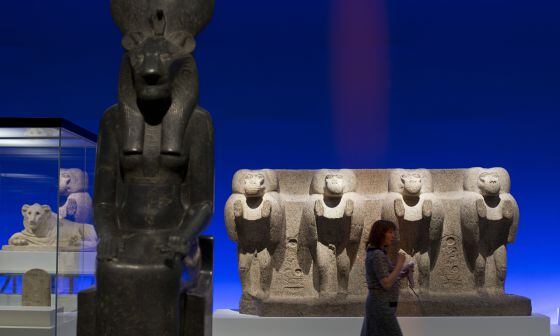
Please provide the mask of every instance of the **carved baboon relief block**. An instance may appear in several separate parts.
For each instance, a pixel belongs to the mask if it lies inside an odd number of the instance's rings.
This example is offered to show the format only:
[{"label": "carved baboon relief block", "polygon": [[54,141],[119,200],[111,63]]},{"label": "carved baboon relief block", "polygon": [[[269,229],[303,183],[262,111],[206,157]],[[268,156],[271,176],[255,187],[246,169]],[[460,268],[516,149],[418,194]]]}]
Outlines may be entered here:
[{"label": "carved baboon relief block", "polygon": [[[382,219],[394,221],[398,228],[398,238],[390,253],[402,249],[416,262],[411,284],[402,278],[398,314],[402,316],[491,315],[531,315],[530,299],[514,295],[503,295],[506,265],[506,245],[514,241],[520,211],[509,191],[509,176],[502,168],[485,168],[436,170],[414,169],[369,170],[285,170],[239,171],[234,178],[234,192],[226,206],[226,222],[231,238],[238,243],[240,273],[243,290],[240,312],[265,316],[362,316],[367,290],[365,281],[364,258],[368,232],[375,221]],[[263,204],[267,194],[274,200],[270,217],[263,221]],[[273,263],[272,272],[268,266],[269,254]],[[258,254],[265,250],[270,251],[264,258]],[[275,222],[278,230],[272,230],[269,225]]]}]

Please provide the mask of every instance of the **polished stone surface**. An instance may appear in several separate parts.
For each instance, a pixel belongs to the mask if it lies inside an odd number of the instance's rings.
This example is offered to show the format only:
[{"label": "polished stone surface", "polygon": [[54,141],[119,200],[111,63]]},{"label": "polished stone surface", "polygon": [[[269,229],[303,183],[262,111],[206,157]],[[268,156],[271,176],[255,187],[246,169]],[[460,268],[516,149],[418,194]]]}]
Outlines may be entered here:
[{"label": "polished stone surface", "polygon": [[[214,145],[213,124],[209,113],[198,106],[198,77],[194,57],[195,37],[211,18],[214,0],[111,0],[112,16],[123,34],[122,44],[124,51],[119,82],[119,102],[105,113],[100,125],[94,187],[94,221],[101,240],[97,252],[96,287],[79,293],[78,336],[148,336],[211,335],[213,241],[199,236],[209,223],[213,212],[214,192]],[[182,281],[183,275],[189,273],[190,282]]]}]

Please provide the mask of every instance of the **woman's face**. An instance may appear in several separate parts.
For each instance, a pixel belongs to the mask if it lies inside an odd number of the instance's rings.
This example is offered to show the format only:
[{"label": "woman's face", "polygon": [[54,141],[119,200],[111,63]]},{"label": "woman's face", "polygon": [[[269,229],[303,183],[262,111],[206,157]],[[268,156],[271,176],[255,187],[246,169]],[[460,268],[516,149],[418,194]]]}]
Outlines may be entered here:
[{"label": "woman's face", "polygon": [[394,230],[390,229],[391,230],[386,231],[383,244],[383,247],[387,247],[391,245],[394,239]]}]

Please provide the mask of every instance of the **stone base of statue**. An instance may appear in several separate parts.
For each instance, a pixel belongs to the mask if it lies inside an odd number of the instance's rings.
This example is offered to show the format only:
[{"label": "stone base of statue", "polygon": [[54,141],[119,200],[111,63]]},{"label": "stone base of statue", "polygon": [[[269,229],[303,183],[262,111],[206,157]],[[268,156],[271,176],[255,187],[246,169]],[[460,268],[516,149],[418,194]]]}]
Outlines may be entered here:
[{"label": "stone base of statue", "polygon": [[[397,313],[398,316],[524,316],[530,316],[532,311],[531,299],[517,295],[501,294],[491,295],[486,293],[456,294],[426,294],[401,291]],[[335,295],[315,298],[287,298],[273,297],[264,299],[244,294],[240,302],[240,313],[265,317],[364,317],[364,310],[365,298],[361,296],[340,296]]]},{"label": "stone base of statue", "polygon": [[[259,335],[276,336],[297,336],[301,335],[312,336],[359,335],[362,327],[363,317],[263,317],[251,315],[245,315],[233,310],[217,310],[214,314],[213,326],[214,330],[213,336],[255,336]],[[404,335],[411,336],[422,336],[426,335],[435,336],[470,336],[474,335],[483,336],[550,336],[550,319],[542,315],[534,315],[532,316],[473,316],[419,317],[397,317]]]},{"label": "stone base of statue", "polygon": [[531,299],[516,295],[500,294],[492,295],[484,293],[438,294],[431,293],[426,294],[401,291],[397,313],[398,316],[527,316],[531,315],[532,310]]},{"label": "stone base of statue", "polygon": [[240,303],[240,311],[242,314],[255,315],[266,317],[310,317],[331,316],[335,317],[352,316],[363,316],[365,298],[362,296],[346,296],[342,297],[337,295],[314,298],[273,298],[262,299],[251,296],[244,293]]},{"label": "stone base of statue", "polygon": [[[151,330],[146,331],[145,335],[165,335],[161,330],[178,317],[180,321],[178,336],[207,336],[212,335],[213,271],[213,237],[199,237],[199,242],[201,258],[201,262],[196,282],[186,282],[176,285],[181,287],[168,292],[173,294],[173,298],[169,294],[167,303],[175,300],[179,303],[176,308],[177,316],[167,316],[160,318],[151,326]],[[178,265],[156,265],[150,268],[144,267],[137,267],[132,274],[128,269],[126,273],[121,270],[127,268],[120,265],[106,265],[102,267],[115,267],[111,271],[122,276],[112,277],[108,280],[103,278],[104,284],[124,296],[129,296],[128,300],[132,301],[155,302],[157,296],[161,298],[160,292],[151,290],[156,288],[156,281],[167,280],[164,276],[174,275],[167,271],[161,272],[162,268],[178,269]],[[140,311],[141,306],[126,306],[121,303],[127,300],[109,302],[105,301],[105,306],[112,305],[111,309],[112,315],[105,314],[102,318],[98,314],[97,302],[104,302],[98,298],[101,292],[95,286],[78,294],[78,336],[97,336],[104,333],[98,331],[99,325],[111,325],[118,321],[125,319],[129,321],[136,319],[144,313]],[[126,288],[117,281],[110,281],[114,279],[121,279],[125,276],[134,277],[143,279],[142,282],[131,282]],[[145,291],[140,298],[131,297],[141,289]],[[140,322],[136,322],[129,330],[137,330]],[[140,285],[144,288],[130,288],[132,285]],[[175,292],[179,293],[179,297],[175,298]],[[97,285],[100,285],[99,272]],[[147,320],[140,321],[145,325]]]}]

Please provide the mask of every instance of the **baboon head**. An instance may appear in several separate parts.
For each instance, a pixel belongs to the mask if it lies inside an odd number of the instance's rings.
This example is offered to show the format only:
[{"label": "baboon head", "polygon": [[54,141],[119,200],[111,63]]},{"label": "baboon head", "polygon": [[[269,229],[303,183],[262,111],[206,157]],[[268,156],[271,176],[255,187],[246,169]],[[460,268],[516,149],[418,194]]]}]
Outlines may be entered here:
[{"label": "baboon head", "polygon": [[334,173],[336,174],[327,174],[325,177],[325,187],[324,191],[325,195],[330,196],[341,196],[344,192],[346,186],[346,182],[343,175]]},{"label": "baboon head", "polygon": [[496,196],[503,193],[510,193],[511,182],[508,172],[503,168],[487,168],[475,167],[466,170],[464,178],[464,190],[478,193],[484,196]]},{"label": "baboon head", "polygon": [[317,171],[313,177],[310,190],[311,194],[322,194],[329,197],[342,197],[343,194],[350,192],[354,192],[356,189],[356,175],[352,170],[346,169],[335,170],[323,169]]},{"label": "baboon head", "polygon": [[245,195],[249,197],[262,197],[265,192],[265,178],[264,174],[260,173],[255,173],[253,174],[249,173],[244,176],[244,183]]},{"label": "baboon head", "polygon": [[421,194],[433,192],[433,182],[431,174],[427,169],[394,169],[389,172],[388,190],[391,192],[399,193],[405,196],[419,197]]},{"label": "baboon head", "polygon": [[422,178],[420,174],[414,173],[410,173],[408,174],[404,174],[401,176],[401,180],[403,184],[403,194],[409,196],[417,196],[420,194],[422,187]]},{"label": "baboon head", "polygon": [[275,172],[266,168],[262,170],[241,170],[236,173],[233,179],[232,188],[234,192],[243,194],[247,197],[263,197],[265,193],[275,191],[278,189],[278,181]]},{"label": "baboon head", "polygon": [[62,168],[60,171],[59,180],[59,193],[62,195],[67,196],[73,193],[82,192],[88,190],[88,177],[87,173],[77,168],[66,169]]},{"label": "baboon head", "polygon": [[484,172],[479,175],[478,186],[480,190],[482,195],[487,196],[494,196],[500,194],[501,186],[500,177],[497,173],[493,172]]}]

